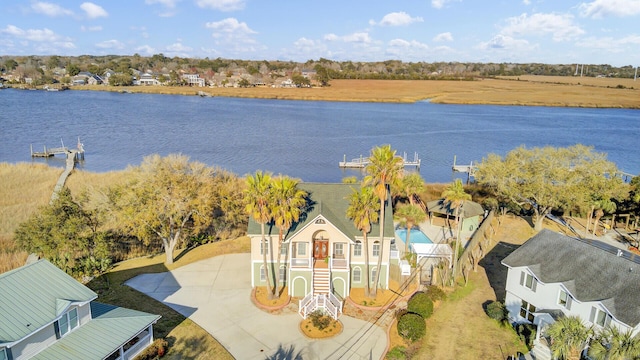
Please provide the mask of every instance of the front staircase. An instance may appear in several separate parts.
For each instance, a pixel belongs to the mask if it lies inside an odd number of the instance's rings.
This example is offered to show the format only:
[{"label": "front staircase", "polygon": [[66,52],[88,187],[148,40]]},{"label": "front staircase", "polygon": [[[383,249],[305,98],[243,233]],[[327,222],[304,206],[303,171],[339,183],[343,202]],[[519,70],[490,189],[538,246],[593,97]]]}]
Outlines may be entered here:
[{"label": "front staircase", "polygon": [[327,268],[315,268],[313,272],[313,294],[315,295],[322,294],[326,294],[330,293],[331,286],[330,285],[330,270]]}]

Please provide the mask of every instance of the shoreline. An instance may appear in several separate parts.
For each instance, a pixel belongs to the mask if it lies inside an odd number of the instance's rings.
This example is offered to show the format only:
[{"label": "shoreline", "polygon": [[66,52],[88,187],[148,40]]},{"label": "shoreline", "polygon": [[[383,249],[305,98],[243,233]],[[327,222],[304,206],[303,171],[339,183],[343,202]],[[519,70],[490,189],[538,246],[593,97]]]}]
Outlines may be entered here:
[{"label": "shoreline", "polygon": [[299,88],[279,88],[263,87],[243,88],[143,86],[116,87],[101,85],[86,85],[71,87],[70,90],[89,91],[103,91],[138,94],[157,94],[214,97],[250,98],[257,99],[349,102],[412,103],[427,101],[438,104],[561,107],[640,109],[640,83],[632,79],[535,76],[491,78],[473,80],[332,80],[329,87]]}]

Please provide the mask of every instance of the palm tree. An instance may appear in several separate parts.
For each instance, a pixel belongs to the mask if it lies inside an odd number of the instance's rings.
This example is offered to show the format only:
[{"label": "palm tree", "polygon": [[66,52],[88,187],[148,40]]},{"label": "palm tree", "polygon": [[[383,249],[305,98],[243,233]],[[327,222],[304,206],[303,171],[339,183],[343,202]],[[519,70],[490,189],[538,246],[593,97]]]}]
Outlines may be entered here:
[{"label": "palm tree", "polygon": [[371,297],[370,284],[371,284],[369,264],[369,249],[368,234],[371,230],[371,224],[378,222],[378,208],[380,205],[371,187],[362,187],[360,191],[354,190],[348,198],[349,204],[347,211],[347,217],[353,221],[355,226],[363,233],[363,242],[365,258],[366,277],[365,296]]},{"label": "palm tree", "polygon": [[269,207],[272,195],[272,180],[271,173],[264,173],[261,171],[257,171],[253,176],[248,176],[246,180],[247,184],[244,194],[245,210],[255,221],[261,225],[261,241],[264,269],[267,282],[267,289],[270,299],[273,295],[274,291],[271,284],[271,276],[267,261],[267,250],[268,248],[265,236],[265,224],[272,220],[271,211]]},{"label": "palm tree", "polygon": [[610,213],[615,211],[617,207],[615,202],[610,199],[603,199],[595,203],[595,210],[596,208],[594,219],[594,225],[592,230],[592,234],[595,235],[598,227],[598,223],[601,217],[606,213]]},{"label": "palm tree", "polygon": [[370,163],[366,168],[367,175],[364,179],[364,186],[373,186],[373,190],[380,200],[380,230],[379,234],[380,248],[377,265],[376,276],[373,287],[373,296],[377,296],[377,290],[381,269],[384,244],[385,203],[388,197],[389,186],[396,186],[403,175],[403,161],[401,157],[396,156],[396,151],[391,149],[391,145],[382,145],[384,146],[372,148],[369,159]]},{"label": "palm tree", "polygon": [[394,214],[395,219],[400,222],[399,224],[407,228],[405,243],[405,254],[409,254],[410,238],[410,234],[411,230],[415,224],[423,222],[426,218],[426,214],[420,207],[416,205],[409,204],[407,205],[399,206],[396,210]]},{"label": "palm tree", "polygon": [[450,209],[455,209],[456,227],[456,233],[453,251],[453,262],[452,281],[455,285],[455,281],[457,274],[457,263],[460,232],[460,221],[461,211],[464,201],[471,200],[471,195],[466,193],[463,185],[461,179],[456,179],[455,182],[446,187],[441,196],[445,199],[444,200]]},{"label": "palm tree", "polygon": [[[291,226],[294,222],[298,221],[302,211],[302,209],[306,202],[307,193],[297,187],[300,180],[281,175],[272,181],[272,193],[271,212],[276,226],[279,230],[278,242],[275,252],[277,260],[277,265],[274,273],[278,273],[278,279],[274,288],[274,295],[276,297],[275,290],[279,281],[279,275],[281,259],[281,248],[285,233]],[[284,290],[286,283],[283,283],[281,291],[278,295]]]},{"label": "palm tree", "polygon": [[582,352],[586,346],[592,333],[592,328],[585,326],[580,318],[576,316],[564,317],[559,319],[554,323],[550,325],[546,332],[547,335],[551,337],[551,344],[550,348],[554,357],[566,360],[580,360]]},{"label": "palm tree", "polygon": [[410,204],[414,205],[416,201],[415,200],[415,196],[423,191],[424,187],[424,182],[422,178],[419,173],[412,172],[404,176],[399,183],[397,188],[391,189],[396,195],[400,195],[408,198]]},{"label": "palm tree", "polygon": [[599,334],[596,337],[590,344],[588,355],[595,360],[631,360],[640,357],[640,339],[638,335],[633,336],[631,331],[622,332],[616,327],[609,326]]}]

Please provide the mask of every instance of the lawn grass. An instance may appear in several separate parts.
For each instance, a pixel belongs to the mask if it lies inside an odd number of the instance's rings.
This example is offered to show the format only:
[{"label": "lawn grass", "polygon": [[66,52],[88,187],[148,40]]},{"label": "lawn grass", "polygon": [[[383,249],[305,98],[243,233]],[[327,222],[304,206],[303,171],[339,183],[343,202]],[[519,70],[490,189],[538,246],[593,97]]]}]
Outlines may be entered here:
[{"label": "lawn grass", "polygon": [[640,86],[631,79],[558,77],[519,76],[521,77],[482,79],[471,81],[428,80],[332,80],[329,87],[317,88],[276,88],[266,87],[244,88],[207,88],[152,86],[135,86],[124,88],[98,85],[94,86],[78,86],[71,89],[86,90],[115,91],[127,90],[136,93],[155,93],[196,96],[200,90],[214,96],[272,99],[327,101],[382,102],[409,103],[426,100],[437,103],[467,104],[518,105],[576,107],[640,108]]},{"label": "lawn grass", "polygon": [[200,246],[196,248],[176,251],[176,261],[170,265],[163,264],[165,256],[161,254],[133,259],[116,264],[111,271],[91,281],[87,285],[99,294],[98,301],[159,315],[163,316],[154,327],[154,334],[156,338],[166,337],[171,346],[168,353],[169,359],[234,359],[225,348],[220,344],[211,335],[196,324],[167,306],[125,285],[126,281],[140,274],[165,272],[197,261],[224,254],[249,252],[250,246],[249,237],[242,237],[237,239],[221,241]]}]

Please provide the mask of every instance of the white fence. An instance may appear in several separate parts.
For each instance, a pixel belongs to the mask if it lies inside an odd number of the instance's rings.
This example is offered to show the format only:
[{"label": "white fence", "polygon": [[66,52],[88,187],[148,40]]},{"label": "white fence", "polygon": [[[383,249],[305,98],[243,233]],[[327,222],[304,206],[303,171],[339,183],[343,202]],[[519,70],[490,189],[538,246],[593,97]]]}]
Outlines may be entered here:
[{"label": "white fence", "polygon": [[319,309],[323,310],[330,315],[333,319],[337,319],[342,312],[342,307],[343,303],[336,296],[331,293],[325,294],[317,294],[309,293],[304,299],[300,300],[299,307],[299,313],[305,320],[309,314]]}]

